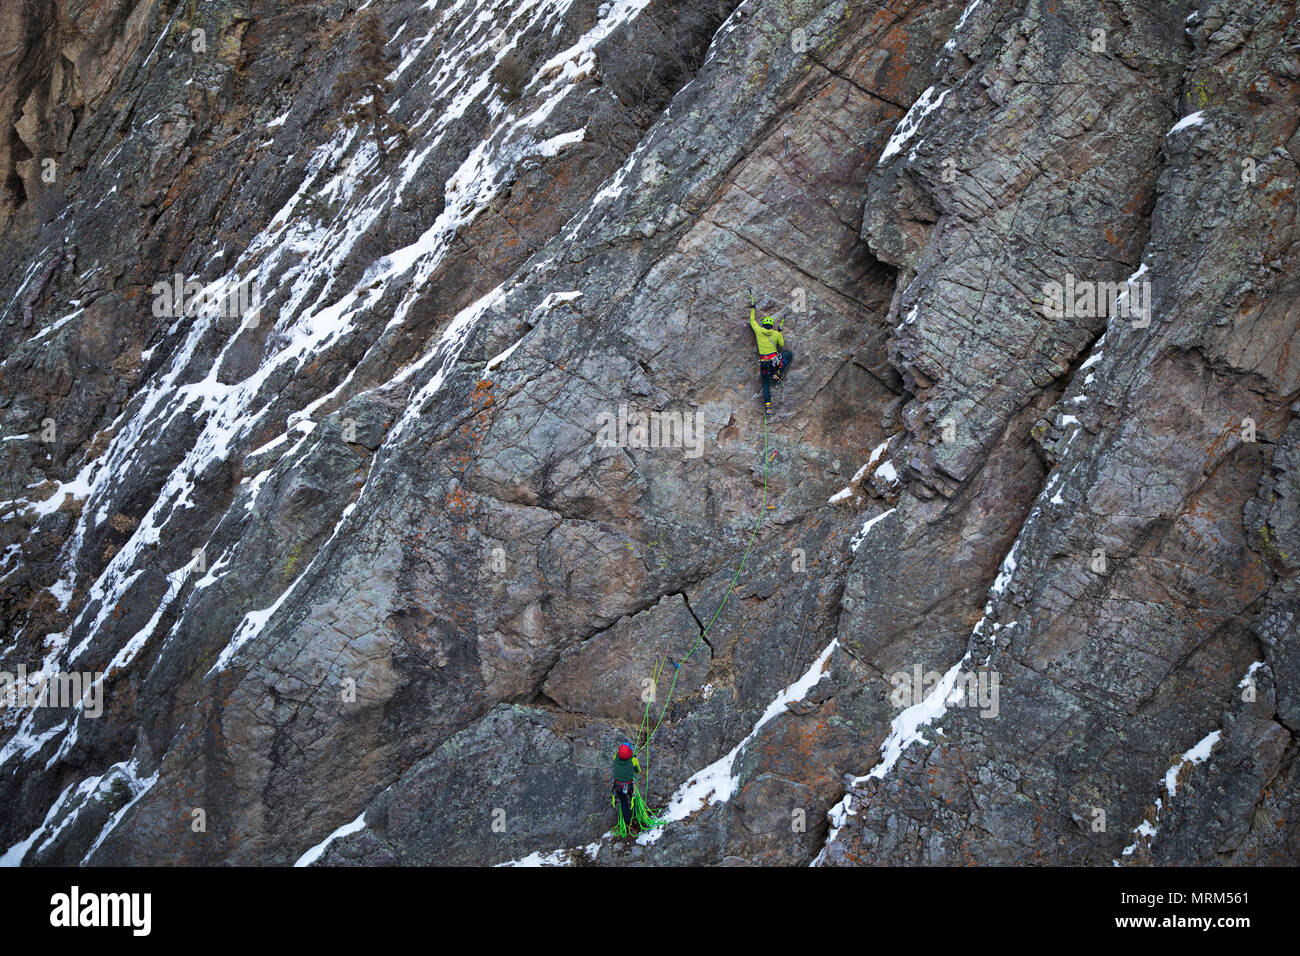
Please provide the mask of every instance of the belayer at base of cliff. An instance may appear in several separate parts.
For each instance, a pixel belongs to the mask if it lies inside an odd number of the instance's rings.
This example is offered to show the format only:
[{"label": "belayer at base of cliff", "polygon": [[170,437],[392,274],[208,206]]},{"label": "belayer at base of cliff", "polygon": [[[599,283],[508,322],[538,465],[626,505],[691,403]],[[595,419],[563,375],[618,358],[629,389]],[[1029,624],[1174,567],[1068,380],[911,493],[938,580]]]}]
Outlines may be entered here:
[{"label": "belayer at base of cliff", "polygon": [[793,359],[793,352],[785,347],[784,335],[776,326],[773,317],[769,315],[762,318],[761,323],[757,320],[754,302],[751,294],[749,325],[755,335],[759,358],[759,366],[762,385],[765,415],[771,412],[771,384],[780,384]]},{"label": "belayer at base of cliff", "polygon": [[613,777],[612,787],[617,804],[620,827],[625,833],[633,821],[632,803],[636,777],[640,775],[641,769],[629,743],[625,742],[619,747],[612,771]]},{"label": "belayer at base of cliff", "polygon": [[624,838],[633,836],[635,831],[646,832],[667,822],[646,805],[637,785],[637,779],[641,773],[641,768],[630,742],[625,741],[619,746],[612,770],[612,801],[618,813],[618,820],[612,832],[615,836]]}]

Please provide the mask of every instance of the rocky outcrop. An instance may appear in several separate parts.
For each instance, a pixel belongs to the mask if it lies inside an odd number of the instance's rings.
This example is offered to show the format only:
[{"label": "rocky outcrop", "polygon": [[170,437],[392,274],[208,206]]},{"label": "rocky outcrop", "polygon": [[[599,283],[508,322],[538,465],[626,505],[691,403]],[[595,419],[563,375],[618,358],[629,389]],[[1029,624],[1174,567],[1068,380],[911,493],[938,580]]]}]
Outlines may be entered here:
[{"label": "rocky outcrop", "polygon": [[[1133,185],[1116,191],[1117,172],[1108,170],[1105,225],[1062,243],[1050,236],[1073,215],[1008,201],[991,189],[1015,179],[1005,168],[963,188],[1035,223],[1040,249],[1027,258],[1040,275],[1111,280],[1132,271],[1134,297],[1149,283],[1149,315],[1111,315],[1098,342],[1034,339],[1035,361],[1058,356],[1059,367],[1023,371],[1029,378],[1069,374],[1064,393],[1033,430],[1052,469],[1033,504],[964,652],[964,670],[1001,676],[1001,706],[995,720],[962,708],[942,723],[943,739],[905,754],[892,774],[865,782],[840,812],[845,825],[828,845],[829,861],[1105,863],[1123,857],[1133,829],[1172,758],[1225,721],[1234,722],[1233,747],[1253,753],[1254,769],[1231,773],[1235,796],[1196,797],[1228,826],[1218,839],[1190,839],[1191,815],[1165,814],[1151,848],[1156,862],[1208,863],[1242,844],[1264,787],[1280,785],[1295,752],[1290,734],[1254,696],[1251,731],[1235,717],[1239,683],[1253,662],[1270,659],[1251,629],[1269,595],[1289,589],[1290,572],[1269,559],[1249,519],[1277,481],[1266,464],[1284,458],[1297,381],[1287,342],[1294,333],[1294,305],[1282,260],[1295,252],[1295,123],[1281,118],[1295,94],[1293,69],[1278,57],[1295,25],[1282,16],[1237,8],[1192,13],[1181,37],[1177,21],[1141,31],[1111,29],[1118,67],[1139,72],[1103,110],[1092,81],[1067,100],[1088,121],[1059,137],[1110,164],[1133,155]],[[924,251],[963,225],[962,210],[951,211],[940,168],[920,145],[903,175],[919,179],[940,212]],[[921,420],[956,416],[960,435],[970,407],[998,408],[987,389],[1017,370],[1013,363],[967,399],[953,397],[952,375],[932,387]],[[1049,31],[1008,9],[998,27],[1035,40],[1021,48],[1020,76],[1043,70],[1030,51],[1072,59],[1069,40],[1052,49]],[[1215,98],[1189,119],[1159,112],[1146,97],[1156,80],[1186,98],[1209,73]],[[973,69],[951,95],[955,103],[987,102],[985,118],[933,120],[939,137],[947,124],[985,129],[1018,106],[976,93]],[[898,348],[921,356],[959,308],[953,301],[931,321],[903,322]],[[971,445],[931,441],[941,476],[959,478]],[[916,266],[919,310],[928,316],[925,287],[963,290],[921,259]],[[993,310],[1032,312],[1034,297],[1005,292],[979,300],[987,323]],[[1224,58],[1223,37],[1253,34],[1252,52]],[[1122,133],[1124,150],[1087,149],[1086,139]],[[1054,172],[1018,166],[1028,153],[1015,141],[1016,166],[1036,185]],[[1142,210],[1154,198],[1147,228],[1116,216]],[[988,41],[967,41],[977,67]],[[1011,243],[1012,235],[982,227],[975,231]],[[1169,86],[1169,65],[1181,65],[1179,86]],[[1083,206],[1101,194],[1080,183]],[[897,308],[909,309],[914,295],[904,291]],[[1053,262],[1059,249],[1081,257]],[[1067,122],[1066,106],[1046,111]],[[1289,92],[1257,97],[1268,86]],[[1009,266],[989,271],[1001,281]]]},{"label": "rocky outcrop", "polygon": [[0,138],[0,174],[4,184],[0,196],[0,226],[18,209],[51,194],[42,214],[56,213],[64,174],[59,167],[77,128],[93,113],[99,110],[120,81],[144,39],[156,5],[148,0],[132,2],[87,2],[83,0],[41,0],[11,5],[0,17],[0,76],[4,77],[0,101],[7,105],[2,121],[6,135]]},{"label": "rocky outcrop", "polygon": [[[84,107],[62,143],[58,206],[13,191],[4,262],[3,451],[9,468],[0,556],[1,668],[102,673],[103,717],[78,708],[6,708],[0,727],[0,850],[24,864],[837,864],[1294,862],[1297,644],[1295,419],[1297,26],[1291,6],[1214,0],[1164,7],[1001,0],[851,4],[621,0],[606,4],[381,3],[392,111],[405,139],[342,123],[330,98],[336,77],[365,57],[359,3],[102,5],[98,52],[77,59]],[[622,738],[646,741],[647,797],[671,822],[631,846],[609,840],[608,762]],[[796,360],[765,423],[747,322],[750,289],[784,321]],[[69,80],[40,65],[2,70],[48,127]]]}]

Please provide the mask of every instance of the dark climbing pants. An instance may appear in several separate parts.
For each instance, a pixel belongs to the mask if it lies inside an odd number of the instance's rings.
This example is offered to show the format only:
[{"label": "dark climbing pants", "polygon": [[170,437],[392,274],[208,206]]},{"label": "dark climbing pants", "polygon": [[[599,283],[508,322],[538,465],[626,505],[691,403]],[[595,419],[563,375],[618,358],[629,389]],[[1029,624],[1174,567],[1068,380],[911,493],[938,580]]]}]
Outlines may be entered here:
[{"label": "dark climbing pants", "polygon": [[779,353],[779,364],[775,361],[760,361],[760,372],[762,380],[764,404],[770,403],[771,387],[774,375],[778,376],[778,382],[788,370],[793,358],[793,351],[783,348]]},{"label": "dark climbing pants", "polygon": [[633,820],[631,803],[633,792],[632,784],[619,784],[615,783],[614,790],[618,803],[620,820],[626,827],[630,828]]}]

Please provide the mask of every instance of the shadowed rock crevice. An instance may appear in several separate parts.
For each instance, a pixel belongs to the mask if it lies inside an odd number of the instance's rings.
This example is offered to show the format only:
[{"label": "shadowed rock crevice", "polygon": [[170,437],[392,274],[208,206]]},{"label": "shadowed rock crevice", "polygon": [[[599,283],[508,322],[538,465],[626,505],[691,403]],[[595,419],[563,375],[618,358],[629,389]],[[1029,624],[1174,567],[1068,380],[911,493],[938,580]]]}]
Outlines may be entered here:
[{"label": "shadowed rock crevice", "polygon": [[[292,864],[315,846],[323,864],[1069,864],[1254,864],[1295,862],[1300,593],[1297,501],[1297,92],[1294,9],[1257,0],[1180,5],[981,2],[479,2],[96,4],[55,1],[2,16],[0,176],[0,456],[0,669],[107,670],[103,718],[51,708],[0,711],[0,856],[24,864]],[[642,743],[643,794],[674,819],[644,846],[610,840],[609,766],[620,740]],[[765,420],[748,316],[752,289],[761,313],[778,316],[796,357]],[[391,79],[382,155],[373,116],[349,127],[332,95],[339,75],[359,66]],[[206,287],[225,293],[253,282],[259,300],[228,315],[183,306]],[[1052,285],[1126,290],[1052,309]],[[365,42],[374,15],[386,45]]]}]

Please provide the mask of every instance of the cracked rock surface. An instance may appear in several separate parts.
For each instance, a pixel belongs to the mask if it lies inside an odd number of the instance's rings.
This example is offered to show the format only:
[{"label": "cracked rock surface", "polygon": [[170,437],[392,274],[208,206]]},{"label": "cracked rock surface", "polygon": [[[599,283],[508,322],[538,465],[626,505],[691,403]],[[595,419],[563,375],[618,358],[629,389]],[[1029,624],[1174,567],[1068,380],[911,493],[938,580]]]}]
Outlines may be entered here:
[{"label": "cracked rock surface", "polygon": [[[24,865],[425,864],[1279,864],[1300,860],[1296,759],[1300,721],[1300,380],[1297,207],[1300,39],[1295,6],[1266,0],[1139,2],[694,0],[380,2],[391,113],[408,131],[382,155],[368,130],[335,122],[334,79],[364,57],[360,2],[50,2],[0,14],[4,123],[0,209],[0,405],[6,478],[0,508],[0,671],[101,673],[103,715],[76,708],[0,709],[0,860]],[[617,743],[651,731],[643,788],[672,823],[640,844],[611,841],[608,769]],[[748,316],[751,287],[797,354],[765,425]],[[257,289],[254,312],[166,314],[157,283]],[[1067,309],[1052,309],[1052,284],[1102,293]],[[635,437],[638,419],[675,424],[666,442]],[[512,91],[492,77],[508,54],[526,75]]]}]

